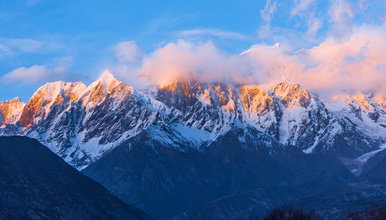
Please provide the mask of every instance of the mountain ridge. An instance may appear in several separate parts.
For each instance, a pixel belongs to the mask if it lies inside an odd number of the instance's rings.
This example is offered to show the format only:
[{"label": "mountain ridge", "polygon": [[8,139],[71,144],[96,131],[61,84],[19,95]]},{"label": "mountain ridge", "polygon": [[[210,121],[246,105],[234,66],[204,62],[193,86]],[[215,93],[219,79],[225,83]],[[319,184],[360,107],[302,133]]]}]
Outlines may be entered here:
[{"label": "mountain ridge", "polygon": [[[0,121],[0,136],[20,135],[34,138],[62,158],[69,164],[103,185],[122,200],[143,210],[158,219],[188,219],[196,216],[209,219],[224,216],[228,218],[248,217],[254,209],[261,214],[283,202],[295,201],[299,204],[318,197],[318,193],[324,193],[328,185],[337,185],[338,195],[329,194],[325,197],[327,202],[319,203],[324,215],[335,217],[329,210],[332,199],[341,199],[345,192],[352,195],[349,202],[339,206],[338,214],[343,212],[347,205],[355,202],[355,195],[362,189],[373,193],[377,196],[382,196],[382,187],[372,191],[373,184],[361,183],[361,178],[374,173],[386,154],[385,109],[372,92],[366,93],[343,92],[337,97],[324,97],[306,90],[297,84],[284,81],[267,89],[264,85],[229,84],[218,82],[177,82],[165,87],[152,87],[147,90],[139,91],[115,79],[111,73],[107,72],[87,87],[81,83],[68,83],[62,82],[48,83],[39,89],[25,105],[18,100],[0,103]],[[291,190],[281,200],[276,192]],[[225,212],[226,207],[241,210],[233,212]],[[360,195],[363,200],[376,198],[366,195]],[[21,123],[22,115],[27,115],[26,124]],[[272,195],[273,200],[267,200],[263,195]],[[252,201],[260,201],[257,205]]]},{"label": "mountain ridge", "polygon": [[[217,82],[212,83],[188,82],[176,82],[169,85],[153,89],[152,93],[138,91],[115,79],[113,75],[106,70],[98,80],[87,86],[80,82],[74,83],[57,82],[44,84],[25,105],[17,100],[0,103],[0,112],[5,117],[0,117],[0,135],[23,135],[37,139],[78,169],[83,169],[122,142],[133,137],[144,129],[153,124],[183,135],[196,130],[213,139],[194,137],[188,145],[196,149],[205,142],[212,141],[235,121],[248,124],[273,137],[283,144],[296,146],[306,153],[331,151],[342,157],[352,159],[378,149],[386,140],[386,135],[381,134],[386,128],[386,111],[381,102],[371,94],[366,96],[346,94],[337,96],[326,101],[296,84],[284,80],[270,89],[264,89],[258,85],[234,85]],[[350,135],[352,139],[344,139]]]}]

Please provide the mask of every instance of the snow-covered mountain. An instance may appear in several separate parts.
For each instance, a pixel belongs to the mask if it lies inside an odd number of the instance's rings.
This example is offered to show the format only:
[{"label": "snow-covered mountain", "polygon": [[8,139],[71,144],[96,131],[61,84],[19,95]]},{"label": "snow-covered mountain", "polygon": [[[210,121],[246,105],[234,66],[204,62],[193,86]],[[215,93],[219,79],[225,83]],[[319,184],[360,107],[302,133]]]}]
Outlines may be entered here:
[{"label": "snow-covered mountain", "polygon": [[378,150],[386,142],[386,119],[385,98],[374,96],[374,92],[360,93],[345,93],[322,100],[315,94],[309,92],[298,85],[285,81],[278,84],[270,89],[264,89],[258,85],[247,85],[216,83],[178,82],[144,91],[138,91],[115,79],[111,73],[105,72],[99,79],[87,87],[82,82],[72,83],[61,82],[47,83],[38,90],[25,105],[18,98],[0,103],[0,135],[23,135],[37,139],[76,168],[83,169],[100,158],[114,147],[144,131],[151,135],[154,139],[161,141],[169,146],[183,150],[189,148],[200,150],[230,130],[231,126],[242,124],[252,127],[287,146],[295,146],[307,153],[329,152],[335,155],[352,160],[361,156]]},{"label": "snow-covered mountain", "polygon": [[[374,199],[384,195],[384,188],[375,188],[364,176],[375,175],[374,168],[379,167],[386,156],[386,120],[385,97],[377,95],[375,91],[345,91],[333,96],[319,95],[308,91],[297,84],[283,81],[269,88],[265,85],[245,85],[215,82],[208,83],[179,81],[162,86],[155,86],[139,91],[115,79],[109,72],[105,72],[98,80],[87,86],[80,82],[73,83],[59,82],[47,83],[36,91],[27,103],[22,103],[18,98],[0,103],[0,135],[6,136],[19,135],[35,138],[71,165],[105,186],[111,192],[127,203],[142,209],[157,219],[190,219],[197,215],[199,219],[230,218],[246,217],[253,212],[262,213],[278,205],[294,200],[301,204],[307,204],[308,198],[319,198],[321,193],[328,195],[325,199],[329,204],[338,199],[346,199],[346,195],[355,194],[336,211],[330,213],[331,207],[322,203],[323,215],[334,217],[344,212],[350,201],[358,205],[353,208],[360,208],[364,203],[354,198]],[[339,184],[335,193],[328,192],[328,184]],[[356,197],[356,193],[364,191],[370,193]]]}]

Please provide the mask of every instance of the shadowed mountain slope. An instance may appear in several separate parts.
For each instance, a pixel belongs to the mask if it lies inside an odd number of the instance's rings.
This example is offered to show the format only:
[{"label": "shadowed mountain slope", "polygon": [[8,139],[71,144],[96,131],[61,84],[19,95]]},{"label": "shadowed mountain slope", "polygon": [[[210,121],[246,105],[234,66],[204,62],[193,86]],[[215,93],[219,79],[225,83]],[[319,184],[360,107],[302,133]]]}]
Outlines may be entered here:
[{"label": "shadowed mountain slope", "polygon": [[63,160],[37,141],[26,137],[0,137],[0,219],[151,219],[145,213],[124,203],[113,195],[102,186],[84,175],[63,161]]}]

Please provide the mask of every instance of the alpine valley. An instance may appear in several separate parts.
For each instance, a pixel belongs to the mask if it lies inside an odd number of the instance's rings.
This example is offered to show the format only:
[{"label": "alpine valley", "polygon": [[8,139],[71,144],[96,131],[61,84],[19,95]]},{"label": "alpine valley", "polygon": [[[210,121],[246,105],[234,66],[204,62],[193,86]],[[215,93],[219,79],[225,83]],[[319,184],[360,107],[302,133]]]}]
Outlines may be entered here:
[{"label": "alpine valley", "polygon": [[18,98],[0,103],[0,135],[5,136],[26,136],[37,140],[78,170],[105,186],[108,190],[128,204],[142,210],[155,219],[235,219],[253,214],[262,215],[273,207],[289,204],[306,209],[313,209],[324,218],[343,217],[347,211],[364,209],[374,204],[386,204],[385,166],[386,154],[386,97],[378,96],[376,91],[343,91],[339,94],[323,97],[304,89],[299,85],[284,80],[269,88],[259,85],[243,85],[235,83],[178,81],[161,86],[154,86],[139,91],[115,79],[107,70],[97,81],[86,87],[82,82],[58,82],[48,83],[38,89],[28,102],[24,103]]}]

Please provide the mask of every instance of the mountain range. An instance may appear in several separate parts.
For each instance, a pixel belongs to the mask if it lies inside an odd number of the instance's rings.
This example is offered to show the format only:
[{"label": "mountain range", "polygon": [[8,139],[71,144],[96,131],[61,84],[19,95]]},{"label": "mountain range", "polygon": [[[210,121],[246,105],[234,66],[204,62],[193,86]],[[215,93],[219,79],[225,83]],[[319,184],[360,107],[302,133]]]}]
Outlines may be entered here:
[{"label": "mountain range", "polygon": [[46,84],[38,89],[28,102],[24,103],[18,98],[0,103],[0,135],[5,136],[26,136],[37,140],[63,159],[69,164],[103,185],[125,202],[143,210],[156,219],[182,219],[195,218],[202,219],[246,217],[252,213],[262,214],[271,208],[286,203],[293,203],[303,207],[316,209],[322,216],[339,216],[350,208],[359,209],[369,206],[371,201],[379,203],[384,201],[384,193],[382,165],[386,154],[386,96],[380,96],[374,91],[345,91],[329,96],[311,92],[294,83],[283,81],[269,88],[263,85],[243,85],[235,83],[178,81],[164,85],[153,86],[139,91],[115,79],[111,73],[106,72],[97,80],[87,87],[82,83],[55,82]]}]

